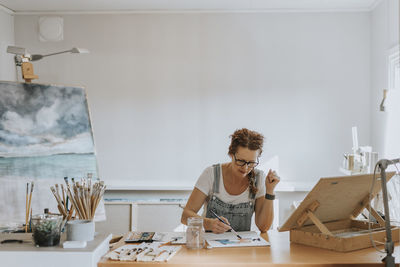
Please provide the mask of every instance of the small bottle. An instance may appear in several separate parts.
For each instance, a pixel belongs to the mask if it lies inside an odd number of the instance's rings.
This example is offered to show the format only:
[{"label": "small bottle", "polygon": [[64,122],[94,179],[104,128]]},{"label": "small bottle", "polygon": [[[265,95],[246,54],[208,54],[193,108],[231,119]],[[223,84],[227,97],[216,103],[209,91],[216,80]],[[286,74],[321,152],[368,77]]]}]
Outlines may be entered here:
[{"label": "small bottle", "polygon": [[203,218],[199,217],[189,217],[187,220],[186,240],[186,244],[187,248],[192,249],[199,249],[203,248],[205,244],[204,235],[203,222]]}]

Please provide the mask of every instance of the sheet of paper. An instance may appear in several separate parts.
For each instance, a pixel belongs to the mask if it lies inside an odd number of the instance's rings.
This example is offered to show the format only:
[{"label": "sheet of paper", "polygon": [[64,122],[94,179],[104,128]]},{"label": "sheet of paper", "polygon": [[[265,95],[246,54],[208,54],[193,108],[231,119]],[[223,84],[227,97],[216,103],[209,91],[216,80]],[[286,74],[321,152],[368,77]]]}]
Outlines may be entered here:
[{"label": "sheet of paper", "polygon": [[268,246],[271,244],[266,241],[255,232],[253,231],[248,231],[244,232],[237,232],[243,239],[238,239],[236,235],[230,232],[226,232],[222,234],[206,233],[205,238],[210,247],[240,247],[263,246]]}]

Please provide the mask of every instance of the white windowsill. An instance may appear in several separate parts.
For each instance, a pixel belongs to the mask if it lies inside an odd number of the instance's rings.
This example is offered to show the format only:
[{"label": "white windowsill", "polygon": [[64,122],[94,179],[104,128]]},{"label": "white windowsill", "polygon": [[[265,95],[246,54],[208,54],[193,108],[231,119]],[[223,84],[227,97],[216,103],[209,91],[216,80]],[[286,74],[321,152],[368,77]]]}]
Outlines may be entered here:
[{"label": "white windowsill", "polygon": [[[189,191],[193,190],[195,184],[182,184],[178,186],[169,184],[163,181],[155,181],[153,185],[149,185],[147,181],[136,181],[120,180],[116,180],[108,183],[106,180],[107,191],[112,191]],[[315,183],[304,182],[286,181],[282,181],[277,185],[276,192],[306,192],[311,190]]]}]

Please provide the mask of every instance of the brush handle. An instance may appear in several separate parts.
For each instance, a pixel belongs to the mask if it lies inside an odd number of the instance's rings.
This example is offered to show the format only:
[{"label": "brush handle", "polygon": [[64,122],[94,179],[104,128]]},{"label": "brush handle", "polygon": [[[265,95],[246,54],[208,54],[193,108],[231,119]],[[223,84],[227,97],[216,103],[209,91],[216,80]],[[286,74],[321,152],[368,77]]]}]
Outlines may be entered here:
[{"label": "brush handle", "polygon": [[211,209],[210,211],[212,212],[214,216],[216,216],[217,219],[223,223],[229,226],[230,226],[232,232],[240,239],[241,239],[241,236],[227,223],[221,218]]},{"label": "brush handle", "polygon": [[229,226],[231,226],[227,223],[221,218],[212,210],[210,210],[217,219],[223,223]]}]

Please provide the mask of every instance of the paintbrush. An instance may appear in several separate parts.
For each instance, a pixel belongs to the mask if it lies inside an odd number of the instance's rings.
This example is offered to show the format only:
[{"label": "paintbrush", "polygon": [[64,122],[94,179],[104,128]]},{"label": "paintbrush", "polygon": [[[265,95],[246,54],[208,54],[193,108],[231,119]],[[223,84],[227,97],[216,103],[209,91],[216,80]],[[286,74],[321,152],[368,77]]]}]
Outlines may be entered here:
[{"label": "paintbrush", "polygon": [[31,186],[29,196],[28,198],[29,184],[30,183],[27,183],[26,198],[26,217],[25,232],[27,232],[28,228],[28,221],[30,217],[32,212],[31,205],[32,195],[34,184],[34,182],[31,182]]},{"label": "paintbrush", "polygon": [[67,193],[69,197],[69,198],[71,201],[71,209],[74,208],[76,212],[77,215],[81,218],[83,218],[82,214],[81,214],[75,199],[72,192],[73,192],[71,188],[70,189],[70,185],[68,183],[67,188],[68,188]]},{"label": "paintbrush", "polygon": [[64,188],[63,184],[61,184],[62,198],[65,211],[69,212],[68,211],[68,209],[66,205],[66,201]]},{"label": "paintbrush", "polygon": [[[32,212],[31,203],[33,190],[34,186],[34,182],[32,180],[31,185],[29,197],[28,206],[28,214],[30,211],[30,216],[32,216]],[[28,216],[29,218],[29,213]]]},{"label": "paintbrush", "polygon": [[29,227],[29,228],[32,232],[32,217],[33,211],[32,213],[32,209],[31,207],[30,212]]},{"label": "paintbrush", "polygon": [[[67,188],[65,189],[66,193],[66,208],[68,212],[68,210],[69,198],[67,192]],[[69,177],[64,177],[64,180],[67,186],[69,185],[68,178]]]},{"label": "paintbrush", "polygon": [[223,223],[229,226],[230,226],[232,232],[240,239],[242,239],[242,238],[232,227],[221,218],[212,210],[210,210],[217,219]]},{"label": "paintbrush", "polygon": [[179,239],[177,238],[173,238],[173,239],[169,241],[158,246],[159,247],[168,246],[173,244],[173,242],[175,242]]},{"label": "paintbrush", "polygon": [[28,202],[29,196],[28,198],[29,192],[29,183],[27,183],[26,188],[26,209],[25,224],[25,232],[27,232],[27,228],[29,213]]},{"label": "paintbrush", "polygon": [[[54,187],[52,185],[50,188],[54,196],[55,197],[58,204],[57,209],[58,207],[58,209],[63,216],[64,218],[68,215],[64,208],[64,206],[58,193]],[[58,189],[57,185],[56,186]]]},{"label": "paintbrush", "polygon": [[73,206],[72,206],[69,211],[68,218],[67,216],[67,221],[69,221],[72,217],[72,215],[74,210]]}]

